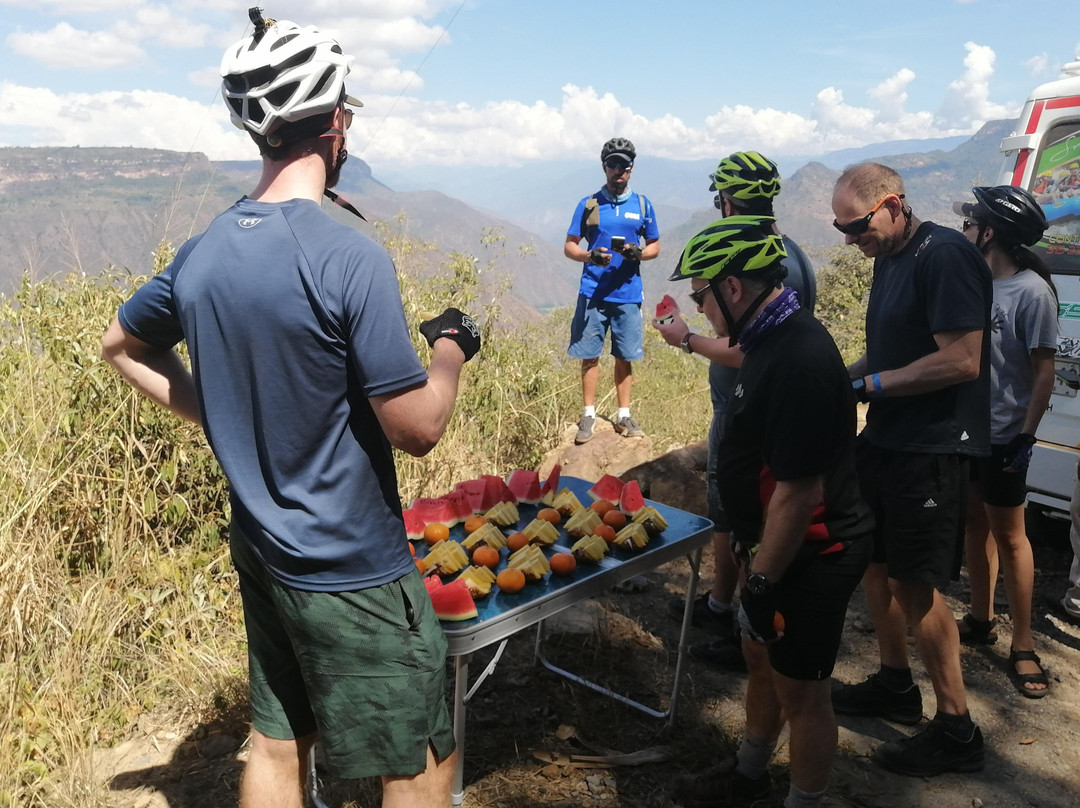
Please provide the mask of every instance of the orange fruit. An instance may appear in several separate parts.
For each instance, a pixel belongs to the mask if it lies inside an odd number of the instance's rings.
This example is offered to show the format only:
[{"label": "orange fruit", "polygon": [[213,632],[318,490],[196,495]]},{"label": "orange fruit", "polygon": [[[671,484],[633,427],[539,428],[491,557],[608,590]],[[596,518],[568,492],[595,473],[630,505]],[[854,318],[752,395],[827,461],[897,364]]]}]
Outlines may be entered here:
[{"label": "orange fruit", "polygon": [[446,525],[439,523],[431,523],[426,526],[424,531],[423,538],[425,542],[429,546],[449,538],[449,529]]},{"label": "orange fruit", "polygon": [[596,500],[590,506],[591,510],[592,510],[602,517],[609,511],[615,508],[614,504],[606,500]]},{"label": "orange fruit", "polygon": [[576,567],[576,558],[570,553],[557,553],[551,556],[549,562],[552,572],[559,575],[568,575],[573,572]]},{"label": "orange fruit", "polygon": [[773,625],[775,632],[782,633],[785,629],[785,620],[782,614],[778,610],[774,614]]},{"label": "orange fruit", "polygon": [[496,584],[502,592],[509,594],[519,593],[524,587],[526,582],[525,574],[519,569],[506,568],[496,576]]},{"label": "orange fruit", "polygon": [[477,530],[489,521],[485,516],[477,514],[470,517],[464,522],[464,531],[466,536]]},{"label": "orange fruit", "polygon": [[627,519],[623,513],[617,510],[613,509],[603,515],[603,522],[616,530],[618,530],[625,526]]},{"label": "orange fruit", "polygon": [[536,518],[547,521],[557,526],[561,521],[561,516],[559,512],[552,508],[543,508],[538,513]]},{"label": "orange fruit", "polygon": [[410,540],[408,543],[410,551],[412,556],[415,557],[416,553],[415,548],[412,542]]},{"label": "orange fruit", "polygon": [[527,535],[521,532],[517,532],[510,535],[507,540],[507,546],[510,552],[514,552],[529,544],[531,540]]},{"label": "orange fruit", "polygon": [[426,569],[424,563],[420,558],[414,558],[414,562],[421,575],[425,575]]},{"label": "orange fruit", "polygon": [[474,551],[472,555],[472,562],[474,565],[487,567],[494,570],[498,565],[500,561],[500,556],[499,551],[489,546],[481,544]]},{"label": "orange fruit", "polygon": [[614,541],[616,533],[615,529],[611,525],[603,524],[596,527],[593,532],[596,535],[600,537],[609,543]]}]

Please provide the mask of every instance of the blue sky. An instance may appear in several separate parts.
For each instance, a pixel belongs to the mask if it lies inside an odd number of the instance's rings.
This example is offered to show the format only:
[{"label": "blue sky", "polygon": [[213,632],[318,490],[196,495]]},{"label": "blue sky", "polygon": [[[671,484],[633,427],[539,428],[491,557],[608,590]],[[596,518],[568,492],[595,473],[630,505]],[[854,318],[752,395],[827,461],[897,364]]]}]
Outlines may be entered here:
[{"label": "blue sky", "polygon": [[[698,159],[755,147],[773,155],[808,154],[890,140],[973,133],[985,120],[1014,116],[1035,84],[1056,78],[1062,64],[1076,58],[1080,42],[1071,3],[992,0],[909,0],[903,3],[827,2],[644,2],[480,0],[266,0],[266,15],[315,25],[334,34],[355,59],[348,89],[367,103],[350,132],[350,151],[377,165],[524,165],[538,160],[589,157],[613,134],[631,137],[640,151],[676,159]],[[200,151],[215,159],[254,159],[254,146],[230,124],[218,92],[218,66],[223,50],[247,31],[247,3],[230,0],[0,0],[0,145],[129,145]]]}]

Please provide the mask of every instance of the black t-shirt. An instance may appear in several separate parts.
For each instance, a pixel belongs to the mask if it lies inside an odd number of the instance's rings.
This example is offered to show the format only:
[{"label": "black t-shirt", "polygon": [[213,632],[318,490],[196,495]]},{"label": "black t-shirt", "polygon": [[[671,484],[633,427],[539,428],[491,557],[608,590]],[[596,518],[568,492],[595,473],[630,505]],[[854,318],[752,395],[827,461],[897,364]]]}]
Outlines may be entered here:
[{"label": "black t-shirt", "polygon": [[824,475],[824,501],[816,508],[806,541],[822,542],[823,551],[835,543],[868,533],[872,526],[870,511],[860,497],[855,470],[853,447],[856,425],[855,400],[844,363],[830,335],[812,315],[801,309],[764,334],[744,359],[727,411],[725,436],[718,453],[718,480],[721,499],[736,538],[747,543],[760,540],[766,507],[777,482]]},{"label": "black t-shirt", "polygon": [[876,258],[866,320],[867,362],[869,374],[899,368],[937,350],[935,332],[983,329],[982,364],[980,378],[929,393],[871,400],[863,437],[873,445],[894,450],[931,453],[957,453],[984,457],[989,451],[990,375],[989,363],[990,315],[993,292],[990,270],[976,247],[957,231],[925,221],[900,254]]}]

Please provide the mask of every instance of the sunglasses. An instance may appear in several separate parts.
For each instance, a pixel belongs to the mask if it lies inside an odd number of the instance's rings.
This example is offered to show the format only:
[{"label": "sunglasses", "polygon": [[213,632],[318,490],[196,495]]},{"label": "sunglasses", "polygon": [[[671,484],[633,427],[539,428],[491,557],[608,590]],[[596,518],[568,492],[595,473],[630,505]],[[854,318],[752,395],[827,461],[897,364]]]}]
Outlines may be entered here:
[{"label": "sunglasses", "polygon": [[348,108],[344,108],[344,126],[347,130],[351,125],[353,121],[354,113],[352,109]]},{"label": "sunglasses", "polygon": [[616,171],[622,173],[633,168],[633,163],[622,160],[616,160],[609,160],[604,163],[604,167],[609,170]]},{"label": "sunglasses", "polygon": [[706,294],[710,291],[711,287],[707,285],[698,290],[694,290],[689,293],[690,298],[696,306],[700,307],[703,306]]},{"label": "sunglasses", "polygon": [[863,217],[851,221],[845,224],[841,224],[834,219],[833,226],[839,231],[845,235],[852,236],[859,236],[865,233],[869,228],[871,220],[874,215],[890,197],[897,196],[900,200],[904,199],[905,194],[896,194],[890,193],[884,197]]},{"label": "sunglasses", "polygon": [[976,226],[979,224],[977,220],[966,218],[962,219],[962,230],[966,230],[971,227]]}]

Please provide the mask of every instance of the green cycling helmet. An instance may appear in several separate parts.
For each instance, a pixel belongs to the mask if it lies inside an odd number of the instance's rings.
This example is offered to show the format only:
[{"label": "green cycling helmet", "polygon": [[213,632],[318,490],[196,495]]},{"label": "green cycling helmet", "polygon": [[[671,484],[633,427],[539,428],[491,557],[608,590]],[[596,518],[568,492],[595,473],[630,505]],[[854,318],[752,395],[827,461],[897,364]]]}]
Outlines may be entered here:
[{"label": "green cycling helmet", "polygon": [[739,273],[750,273],[781,278],[787,273],[781,262],[787,255],[782,239],[773,229],[775,217],[759,216],[735,216],[721,219],[698,233],[687,242],[675,270],[669,279],[673,281],[694,278],[711,279]]},{"label": "green cycling helmet", "polygon": [[710,190],[722,192],[737,202],[758,199],[769,199],[780,193],[780,177],[776,164],[756,151],[737,152],[721,160],[714,172],[709,177],[711,181]]}]

